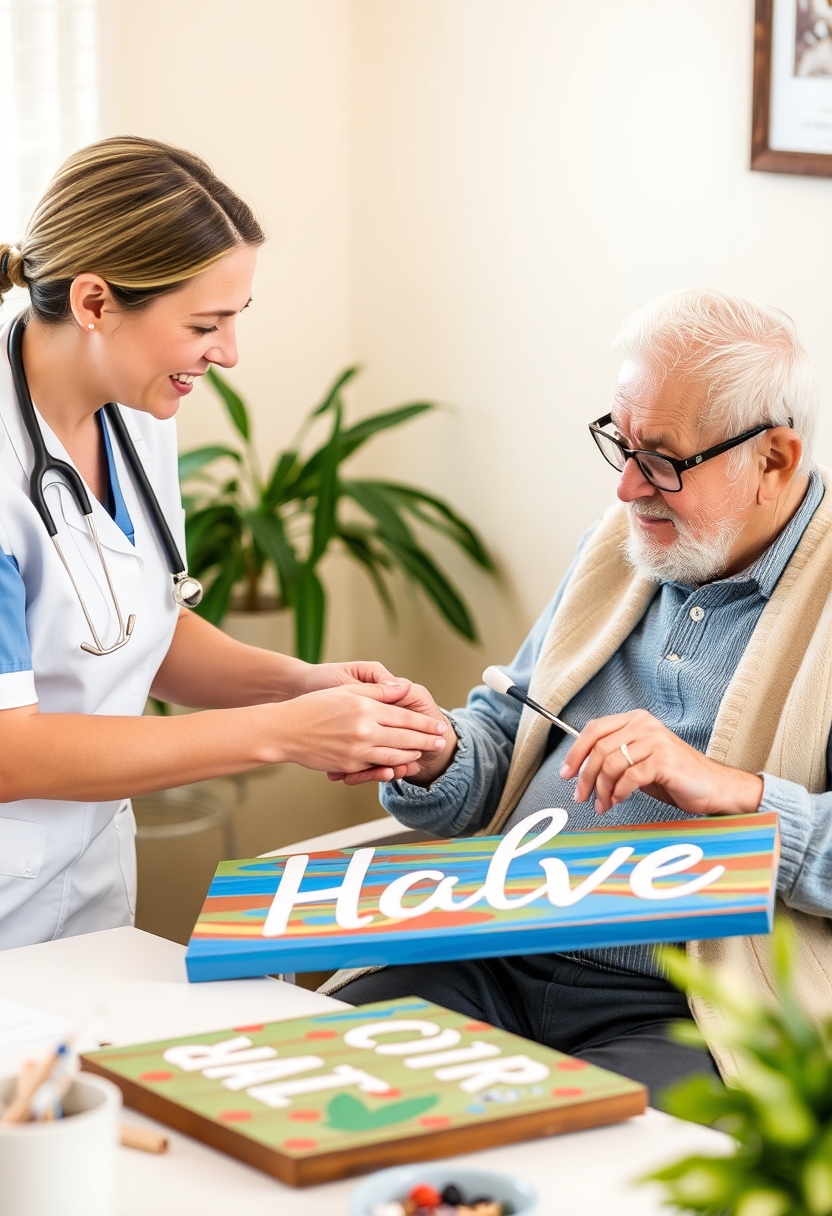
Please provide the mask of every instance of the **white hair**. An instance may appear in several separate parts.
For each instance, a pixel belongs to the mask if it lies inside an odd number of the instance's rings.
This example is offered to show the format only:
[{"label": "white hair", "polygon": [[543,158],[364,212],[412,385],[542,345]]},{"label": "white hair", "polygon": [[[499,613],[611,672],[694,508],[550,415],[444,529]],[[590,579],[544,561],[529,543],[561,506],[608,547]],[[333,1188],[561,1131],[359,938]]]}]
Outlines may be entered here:
[{"label": "white hair", "polygon": [[[799,340],[793,320],[781,310],[715,289],[691,289],[662,296],[634,313],[625,323],[611,349],[645,361],[663,376],[673,371],[707,385],[706,407],[700,421],[704,430],[718,426],[727,439],[766,422],[776,425],[789,425],[789,418],[804,447],[799,470],[806,473],[811,466],[819,406],[819,387],[807,354]],[[737,477],[756,441],[729,452],[728,475]]]}]

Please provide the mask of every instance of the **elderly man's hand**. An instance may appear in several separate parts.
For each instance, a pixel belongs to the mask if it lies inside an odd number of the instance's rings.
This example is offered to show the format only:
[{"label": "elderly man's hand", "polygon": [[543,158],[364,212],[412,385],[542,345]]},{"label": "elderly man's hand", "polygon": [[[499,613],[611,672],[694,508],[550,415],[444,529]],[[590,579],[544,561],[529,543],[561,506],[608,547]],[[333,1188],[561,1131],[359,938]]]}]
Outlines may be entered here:
[{"label": "elderly man's hand", "polygon": [[565,779],[578,778],[575,794],[576,801],[587,801],[595,790],[595,810],[602,813],[623,802],[638,789],[686,812],[699,814],[752,813],[758,810],[763,791],[763,782],[759,776],[722,765],[692,748],[646,710],[637,710],[594,720],[587,725],[569,751],[559,774]]}]

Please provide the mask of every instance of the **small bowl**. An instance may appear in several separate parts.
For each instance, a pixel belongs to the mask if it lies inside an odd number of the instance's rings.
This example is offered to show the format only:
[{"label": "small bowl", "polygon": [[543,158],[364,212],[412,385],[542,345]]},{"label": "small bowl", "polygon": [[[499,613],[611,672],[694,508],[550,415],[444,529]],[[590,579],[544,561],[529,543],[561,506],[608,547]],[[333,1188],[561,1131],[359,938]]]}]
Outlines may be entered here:
[{"label": "small bowl", "polygon": [[366,1178],[353,1189],[350,1196],[350,1216],[369,1216],[374,1205],[395,1200],[403,1201],[414,1186],[420,1183],[428,1183],[441,1192],[450,1182],[458,1185],[467,1199],[486,1194],[498,1202],[511,1204],[517,1216],[530,1216],[538,1210],[538,1196],[534,1187],[524,1180],[507,1174],[474,1168],[458,1167],[450,1163],[434,1162],[396,1167],[375,1172]]}]

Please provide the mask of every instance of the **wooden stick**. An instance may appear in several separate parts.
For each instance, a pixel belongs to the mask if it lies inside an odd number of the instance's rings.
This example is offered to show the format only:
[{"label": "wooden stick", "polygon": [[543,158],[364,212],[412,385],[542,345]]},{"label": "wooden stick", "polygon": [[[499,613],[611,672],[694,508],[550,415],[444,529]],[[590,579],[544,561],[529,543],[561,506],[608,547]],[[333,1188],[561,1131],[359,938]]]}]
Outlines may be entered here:
[{"label": "wooden stick", "polygon": [[121,1124],[119,1132],[119,1142],[123,1146],[151,1153],[163,1153],[167,1151],[169,1142],[166,1136],[158,1132],[133,1125]]}]

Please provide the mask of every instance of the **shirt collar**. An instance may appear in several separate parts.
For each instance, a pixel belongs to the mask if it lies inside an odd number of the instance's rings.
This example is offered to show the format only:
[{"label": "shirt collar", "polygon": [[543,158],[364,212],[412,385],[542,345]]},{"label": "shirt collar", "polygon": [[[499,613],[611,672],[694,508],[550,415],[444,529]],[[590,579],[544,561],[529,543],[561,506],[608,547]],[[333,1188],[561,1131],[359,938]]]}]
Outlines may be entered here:
[{"label": "shirt collar", "polygon": [[769,599],[821,500],[824,494],[823,481],[817,469],[812,468],[806,493],[800,506],[790,521],[773,542],[750,567],[723,581],[751,582],[755,583],[760,593],[765,599]]}]

